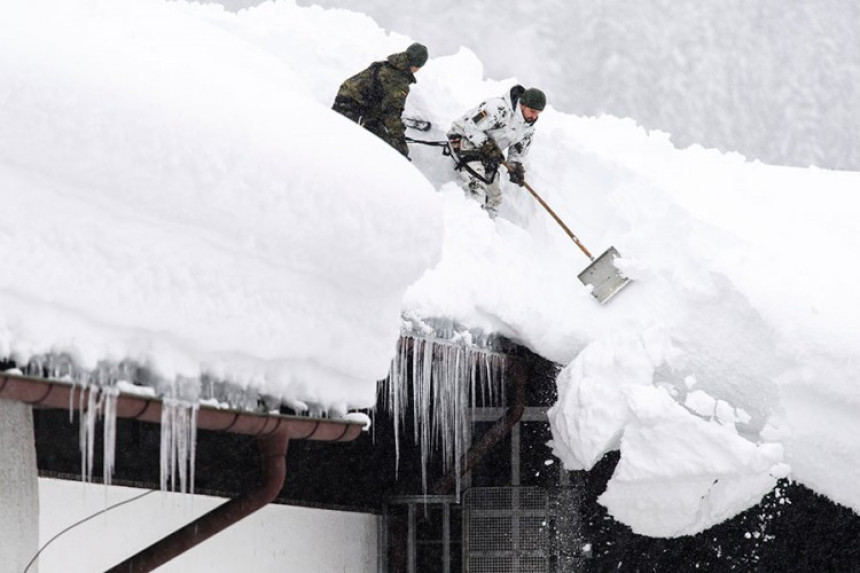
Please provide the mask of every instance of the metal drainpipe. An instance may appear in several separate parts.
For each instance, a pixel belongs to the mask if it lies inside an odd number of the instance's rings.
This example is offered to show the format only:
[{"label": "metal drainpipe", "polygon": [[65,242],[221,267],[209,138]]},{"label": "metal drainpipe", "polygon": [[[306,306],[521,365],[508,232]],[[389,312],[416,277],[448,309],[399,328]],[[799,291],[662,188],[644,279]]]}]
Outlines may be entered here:
[{"label": "metal drainpipe", "polygon": [[515,390],[514,401],[504,416],[497,421],[482,437],[480,441],[469,449],[463,457],[460,465],[461,469],[459,477],[454,469],[446,476],[440,479],[431,490],[434,495],[445,495],[454,489],[458,478],[465,475],[474,468],[477,464],[521,419],[525,409],[525,393],[527,377],[524,365],[519,360],[510,360],[509,365],[509,374],[515,381]]},{"label": "metal drainpipe", "polygon": [[261,484],[256,488],[230,500],[214,509],[110,569],[105,573],[145,573],[153,570],[260,509],[275,499],[282,488],[286,477],[286,452],[289,441],[287,433],[282,431],[269,436],[259,437],[257,441],[262,459],[263,479]]},{"label": "metal drainpipe", "polygon": [[[290,438],[326,441],[351,441],[360,435],[363,426],[356,422],[315,419],[293,416],[254,414],[202,406],[198,409],[197,428],[256,436],[262,460],[263,478],[261,486],[228,501],[109,570],[116,573],[132,573],[147,572],[163,564],[261,508],[274,500],[283,487],[286,475],[286,453]],[[87,393],[101,391],[96,387],[79,387],[63,382],[0,373],[0,398],[20,401],[36,407],[60,409],[85,409]],[[122,394],[117,399],[117,417],[156,423],[161,421],[162,404],[160,400],[132,395]]]}]

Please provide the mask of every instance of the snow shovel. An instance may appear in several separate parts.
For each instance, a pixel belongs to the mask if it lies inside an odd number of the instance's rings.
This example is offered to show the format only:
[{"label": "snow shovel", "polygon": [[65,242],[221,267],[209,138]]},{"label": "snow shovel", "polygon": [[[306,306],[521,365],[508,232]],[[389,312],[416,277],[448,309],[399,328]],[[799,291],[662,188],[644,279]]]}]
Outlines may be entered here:
[{"label": "snow shovel", "polygon": [[[554,219],[581,250],[592,262],[583,271],[579,273],[578,277],[583,284],[592,286],[592,295],[602,304],[606,302],[631,282],[629,278],[623,275],[614,265],[614,259],[621,255],[612,245],[596,259],[559,217],[528,183],[523,181],[523,185],[540,204]],[[510,173],[513,168],[504,160],[502,163]]]}]

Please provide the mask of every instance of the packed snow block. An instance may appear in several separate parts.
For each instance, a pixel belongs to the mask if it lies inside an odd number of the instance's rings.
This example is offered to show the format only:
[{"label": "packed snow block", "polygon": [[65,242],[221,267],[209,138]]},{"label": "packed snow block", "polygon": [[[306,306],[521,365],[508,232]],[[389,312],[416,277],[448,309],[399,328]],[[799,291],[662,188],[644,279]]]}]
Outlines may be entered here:
[{"label": "packed snow block", "polygon": [[599,499],[615,519],[629,526],[637,533],[658,537],[673,537],[698,533],[756,504],[788,471],[781,444],[751,442],[749,434],[741,435],[734,425],[749,418],[725,400],[715,398],[697,387],[696,377],[688,372],[709,373],[707,369],[691,361],[669,334],[674,331],[658,325],[644,330],[625,329],[591,342],[557,378],[559,399],[549,412],[554,452],[568,469],[590,469],[609,451],[620,450],[622,456],[605,491]]},{"label": "packed snow block", "polygon": [[650,386],[653,380],[654,362],[646,349],[642,336],[634,330],[623,330],[593,342],[582,351],[572,363],[561,372],[556,382],[558,389],[558,402],[547,412],[552,430],[554,454],[562,460],[565,468],[570,470],[591,469],[607,452],[617,449],[621,437],[631,415],[625,396],[626,388],[633,386]]},{"label": "packed snow block", "polygon": [[656,537],[675,537],[695,534],[727,519],[754,505],[775,486],[777,479],[788,476],[788,466],[783,463],[783,447],[778,444],[756,444],[740,436],[732,424],[725,424],[716,419],[706,420],[692,413],[674,401],[664,389],[655,387],[638,387],[629,391],[628,400],[635,418],[625,429],[620,448],[621,458],[605,492],[598,499],[615,519],[630,526],[636,533]]}]

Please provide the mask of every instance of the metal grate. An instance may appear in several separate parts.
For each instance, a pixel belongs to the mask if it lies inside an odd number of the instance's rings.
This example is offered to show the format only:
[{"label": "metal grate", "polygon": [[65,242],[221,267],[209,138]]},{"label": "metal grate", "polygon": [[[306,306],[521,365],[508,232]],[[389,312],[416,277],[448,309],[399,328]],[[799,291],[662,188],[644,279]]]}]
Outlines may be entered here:
[{"label": "metal grate", "polygon": [[466,563],[466,570],[470,573],[506,573],[510,572],[523,573],[533,573],[537,572],[548,571],[548,563],[546,557],[531,557],[527,556],[515,561],[510,557],[472,557]]},{"label": "metal grate", "polygon": [[463,563],[465,573],[536,573],[540,572],[563,573],[581,570],[583,564],[573,556],[580,542],[577,496],[568,488],[534,488],[501,487],[497,488],[473,488],[466,491],[463,497]]}]

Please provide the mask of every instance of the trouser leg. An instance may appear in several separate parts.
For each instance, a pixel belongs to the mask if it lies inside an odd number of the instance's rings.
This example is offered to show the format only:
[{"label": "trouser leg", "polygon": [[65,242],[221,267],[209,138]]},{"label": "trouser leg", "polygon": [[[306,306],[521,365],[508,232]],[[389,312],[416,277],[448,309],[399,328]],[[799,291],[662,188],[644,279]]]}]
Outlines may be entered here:
[{"label": "trouser leg", "polygon": [[502,195],[499,183],[499,178],[495,177],[491,183],[485,185],[486,200],[484,207],[493,219],[497,213],[498,209],[502,202]]},{"label": "trouser leg", "polygon": [[[479,202],[492,218],[495,218],[502,199],[498,176],[494,176],[490,183],[481,180],[481,178],[488,180],[489,176],[487,174],[485,166],[479,161],[473,161],[468,163],[469,168],[474,174],[467,169],[463,168],[457,170],[458,181],[467,196],[472,198]],[[495,175],[493,172],[489,175]],[[475,177],[476,174],[481,177]]]},{"label": "trouser leg", "polygon": [[[457,171],[458,182],[467,196],[474,199],[483,205],[486,199],[485,184],[466,170],[462,169]],[[476,172],[483,174],[483,168],[479,167],[480,170],[476,169]]]}]

